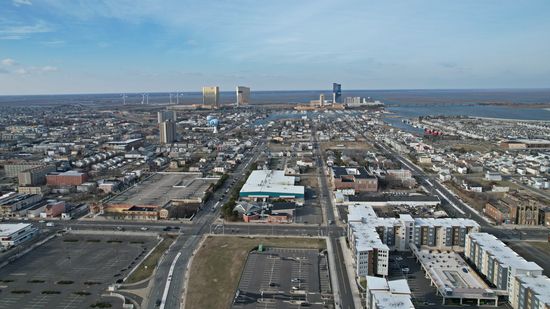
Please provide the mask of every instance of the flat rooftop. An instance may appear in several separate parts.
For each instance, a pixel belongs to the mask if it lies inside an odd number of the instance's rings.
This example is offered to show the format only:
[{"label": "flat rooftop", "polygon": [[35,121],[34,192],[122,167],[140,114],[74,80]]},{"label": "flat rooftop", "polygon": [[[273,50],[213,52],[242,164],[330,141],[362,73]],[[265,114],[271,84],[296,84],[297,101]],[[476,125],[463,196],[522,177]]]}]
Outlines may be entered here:
[{"label": "flat rooftop", "polygon": [[293,176],[285,176],[284,171],[268,170],[254,170],[250,175],[240,191],[241,195],[258,195],[279,193],[285,195],[294,195],[297,197],[304,197],[304,186],[298,186],[294,185],[297,179]]},{"label": "flat rooftop", "polygon": [[486,233],[471,233],[466,235],[476,242],[484,251],[493,256],[501,264],[518,269],[536,271],[542,271],[543,269],[538,264],[526,260],[493,235]]},{"label": "flat rooftop", "polygon": [[518,279],[520,279],[526,287],[530,288],[537,296],[540,301],[548,306],[550,305],[550,278],[543,275],[537,276],[528,276],[524,275],[522,276],[518,276]]},{"label": "flat rooftop", "polygon": [[453,227],[457,226],[464,227],[479,227],[479,224],[475,221],[471,219],[461,218],[415,218],[415,226],[432,226]]},{"label": "flat rooftop", "polygon": [[151,177],[119,195],[109,201],[110,204],[150,205],[163,206],[171,201],[177,201],[202,199],[206,191],[209,187],[217,182],[219,178],[203,178],[200,173],[166,172],[160,172],[155,174]]},{"label": "flat rooftop", "polygon": [[385,244],[381,240],[379,235],[374,226],[369,225],[361,223],[351,223],[350,226],[355,236],[355,245],[356,251],[369,251],[375,248],[384,250],[389,251],[389,247]]},{"label": "flat rooftop", "polygon": [[0,236],[8,236],[22,229],[26,228],[32,224],[24,223],[15,223],[13,224],[0,224]]},{"label": "flat rooftop", "polygon": [[[427,272],[430,278],[440,292],[447,297],[461,298],[490,299],[495,298],[495,293],[475,272],[462,258],[459,254],[451,251],[427,249],[419,249],[415,246],[411,246],[413,252],[421,264],[423,269]],[[452,291],[451,295],[447,291]]]}]

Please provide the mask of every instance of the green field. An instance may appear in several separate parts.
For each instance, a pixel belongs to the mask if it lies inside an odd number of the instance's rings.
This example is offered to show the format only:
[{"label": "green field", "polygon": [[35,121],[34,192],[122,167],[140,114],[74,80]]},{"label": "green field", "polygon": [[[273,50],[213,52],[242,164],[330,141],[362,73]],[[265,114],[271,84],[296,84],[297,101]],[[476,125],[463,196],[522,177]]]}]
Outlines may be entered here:
[{"label": "green field", "polygon": [[326,242],[322,239],[284,238],[272,238],[268,237],[262,238],[208,236],[194,258],[191,267],[188,290],[186,295],[185,308],[229,308],[231,303],[249,252],[262,243],[264,247],[295,248],[321,249],[326,248]]}]

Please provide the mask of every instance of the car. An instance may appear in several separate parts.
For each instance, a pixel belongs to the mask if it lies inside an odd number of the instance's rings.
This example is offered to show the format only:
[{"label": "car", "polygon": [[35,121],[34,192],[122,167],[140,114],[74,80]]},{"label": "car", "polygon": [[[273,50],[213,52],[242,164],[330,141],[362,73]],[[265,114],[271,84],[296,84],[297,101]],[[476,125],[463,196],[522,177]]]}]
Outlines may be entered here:
[{"label": "car", "polygon": [[401,261],[404,259],[402,257],[398,256],[394,259],[397,261]]},{"label": "car", "polygon": [[299,278],[292,278],[291,281],[293,283],[299,283],[303,281]]},{"label": "car", "polygon": [[37,222],[41,223],[45,223],[47,221],[43,220],[41,220]]},{"label": "car", "polygon": [[53,222],[50,222],[46,223],[46,226],[49,227],[53,227],[54,225],[54,223]]},{"label": "car", "polygon": [[409,272],[410,271],[409,268],[406,267],[401,269],[403,273],[404,272]]},{"label": "car", "polygon": [[155,306],[160,306],[162,302],[160,299],[157,299],[155,304],[157,305]]},{"label": "car", "polygon": [[146,227],[143,227],[139,228],[143,231],[145,231],[149,229]]}]

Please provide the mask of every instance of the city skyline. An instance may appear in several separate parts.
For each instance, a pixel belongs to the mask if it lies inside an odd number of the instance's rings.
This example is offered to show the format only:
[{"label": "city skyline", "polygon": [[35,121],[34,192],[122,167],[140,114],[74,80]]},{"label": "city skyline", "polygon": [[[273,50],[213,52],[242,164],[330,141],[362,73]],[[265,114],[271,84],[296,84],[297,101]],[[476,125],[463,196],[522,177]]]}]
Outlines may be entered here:
[{"label": "city skyline", "polygon": [[0,94],[120,93],[125,92],[157,92],[178,89],[199,91],[203,85],[214,84],[228,90],[240,84],[247,85],[256,91],[276,90],[324,89],[336,79],[348,89],[459,89],[502,88],[543,88],[550,84],[550,65],[546,60],[550,54],[550,42],[541,39],[550,25],[550,4],[544,1],[521,3],[510,1],[463,1],[459,3],[448,1],[418,1],[402,3],[381,3],[353,1],[344,5],[331,1],[293,3],[285,2],[262,4],[246,1],[228,3],[210,2],[207,9],[199,2],[180,3],[176,1],[134,3],[127,1],[89,3],[53,0],[43,1],[16,0],[1,2],[0,9],[8,14],[0,20]]}]

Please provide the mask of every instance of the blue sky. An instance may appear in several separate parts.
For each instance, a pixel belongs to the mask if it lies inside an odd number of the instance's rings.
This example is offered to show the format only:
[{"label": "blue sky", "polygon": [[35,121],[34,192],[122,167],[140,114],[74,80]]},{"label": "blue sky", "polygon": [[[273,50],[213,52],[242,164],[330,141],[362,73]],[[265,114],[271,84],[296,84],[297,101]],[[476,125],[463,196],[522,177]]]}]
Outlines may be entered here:
[{"label": "blue sky", "polygon": [[254,90],[299,89],[329,89],[332,82],[341,82],[344,89],[487,88],[546,88],[550,86],[550,1],[467,0],[397,1],[363,0],[335,1],[318,0],[268,1],[249,0],[199,1],[169,0],[0,0],[0,94],[171,91],[199,91],[202,85],[219,85],[224,90],[232,90],[236,84],[248,85]]}]

